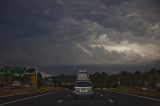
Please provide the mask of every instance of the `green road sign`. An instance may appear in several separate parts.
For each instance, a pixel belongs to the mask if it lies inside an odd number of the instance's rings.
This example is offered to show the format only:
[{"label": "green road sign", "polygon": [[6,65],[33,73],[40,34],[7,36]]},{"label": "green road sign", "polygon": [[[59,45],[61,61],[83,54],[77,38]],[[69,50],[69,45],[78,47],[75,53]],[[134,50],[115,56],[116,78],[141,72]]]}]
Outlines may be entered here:
[{"label": "green road sign", "polygon": [[6,66],[2,69],[4,70],[4,74],[16,75],[19,74],[20,75],[25,74],[25,67],[10,67]]}]

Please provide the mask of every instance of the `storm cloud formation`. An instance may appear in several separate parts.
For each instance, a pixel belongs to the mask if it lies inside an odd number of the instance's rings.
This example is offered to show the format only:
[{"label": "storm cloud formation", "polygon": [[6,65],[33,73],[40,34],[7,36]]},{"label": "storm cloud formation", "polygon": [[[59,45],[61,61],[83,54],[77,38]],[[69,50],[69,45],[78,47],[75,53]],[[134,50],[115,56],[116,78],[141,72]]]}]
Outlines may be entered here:
[{"label": "storm cloud formation", "polygon": [[110,65],[114,67],[114,65],[129,65],[152,64],[151,67],[158,63],[160,59],[160,20],[159,7],[160,3],[159,0],[24,0],[2,0],[0,4],[0,65],[37,65],[42,66],[65,65],[78,65],[82,64],[97,65]]}]

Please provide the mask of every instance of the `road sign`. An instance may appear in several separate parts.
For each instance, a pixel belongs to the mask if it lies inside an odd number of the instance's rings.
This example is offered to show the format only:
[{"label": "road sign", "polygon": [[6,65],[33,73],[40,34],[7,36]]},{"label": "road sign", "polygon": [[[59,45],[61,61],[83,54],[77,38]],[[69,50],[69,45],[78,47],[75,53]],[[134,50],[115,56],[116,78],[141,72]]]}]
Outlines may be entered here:
[{"label": "road sign", "polygon": [[37,82],[37,80],[36,75],[31,75],[31,82],[32,84],[36,84]]},{"label": "road sign", "polygon": [[4,74],[16,75],[20,75],[25,74],[25,67],[10,67],[6,66],[2,69],[4,70]]}]

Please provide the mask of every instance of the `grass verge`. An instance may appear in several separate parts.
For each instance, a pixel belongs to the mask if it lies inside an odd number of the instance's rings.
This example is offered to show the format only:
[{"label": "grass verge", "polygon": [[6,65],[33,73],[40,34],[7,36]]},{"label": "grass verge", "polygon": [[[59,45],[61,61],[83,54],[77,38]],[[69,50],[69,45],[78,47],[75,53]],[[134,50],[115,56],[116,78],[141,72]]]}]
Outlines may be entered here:
[{"label": "grass verge", "polygon": [[56,88],[52,86],[44,86],[39,89],[36,89],[32,87],[24,88],[13,88],[1,89],[0,92],[0,97],[12,96],[19,95],[29,94],[36,93],[45,92],[49,91],[53,91],[64,90],[64,88],[60,87],[56,87]]},{"label": "grass verge", "polygon": [[142,91],[140,88],[136,87],[130,87],[122,86],[117,88],[112,88],[109,90],[113,91],[126,93],[135,94],[143,96],[152,97],[156,98],[160,98],[160,92],[155,91],[157,90],[149,89],[145,91]]}]

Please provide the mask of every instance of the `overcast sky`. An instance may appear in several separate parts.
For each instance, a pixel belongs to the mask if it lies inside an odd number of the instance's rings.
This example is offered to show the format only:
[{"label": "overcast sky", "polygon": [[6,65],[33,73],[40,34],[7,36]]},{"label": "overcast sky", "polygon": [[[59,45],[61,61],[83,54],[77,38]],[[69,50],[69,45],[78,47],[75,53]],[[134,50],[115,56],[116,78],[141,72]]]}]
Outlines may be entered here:
[{"label": "overcast sky", "polygon": [[128,65],[134,66],[139,65],[147,66],[149,63],[151,68],[159,65],[160,59],[160,0],[1,0],[0,3],[0,65],[31,66],[41,66],[50,67],[56,65],[79,65],[83,64],[94,65],[108,65],[115,67],[115,66]]}]

